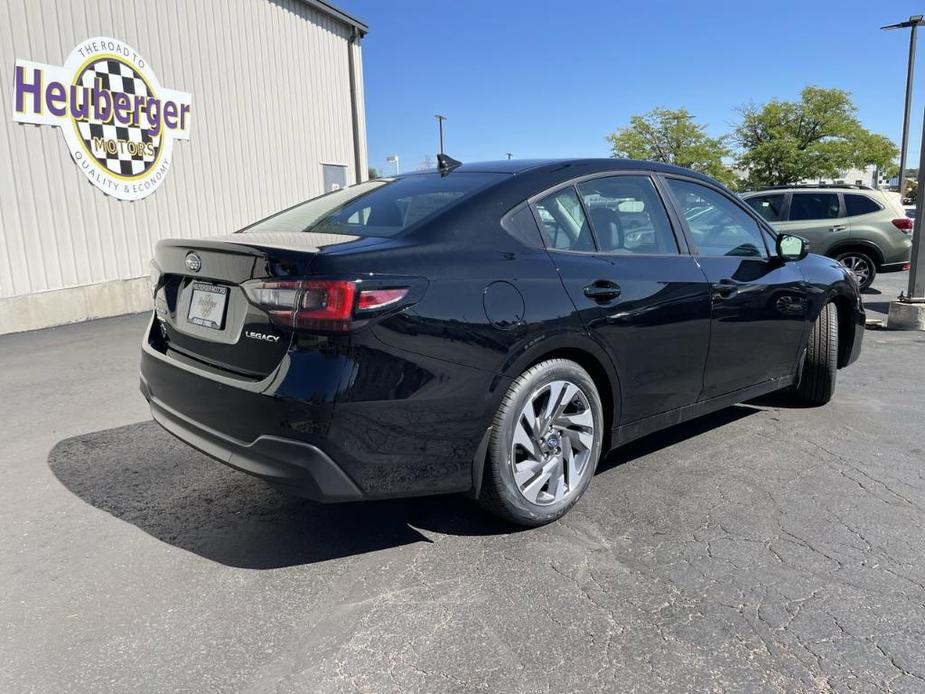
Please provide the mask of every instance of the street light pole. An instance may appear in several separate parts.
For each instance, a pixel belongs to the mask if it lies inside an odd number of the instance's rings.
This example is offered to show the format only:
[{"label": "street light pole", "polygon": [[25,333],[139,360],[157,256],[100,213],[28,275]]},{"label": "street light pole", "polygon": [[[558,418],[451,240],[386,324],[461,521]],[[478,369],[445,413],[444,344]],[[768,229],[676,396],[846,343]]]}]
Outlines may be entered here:
[{"label": "street light pole", "polygon": [[[919,168],[916,201],[916,214],[913,224],[913,233],[909,281],[907,295],[900,294],[898,301],[891,302],[889,310],[888,327],[900,329],[925,330],[925,253],[923,253],[921,240],[923,228],[922,218],[925,194],[925,121],[923,121],[923,138],[920,148]],[[886,30],[905,28],[911,28],[905,101],[905,107],[900,164],[900,193],[901,195],[905,171],[907,141],[911,106],[911,95],[915,52],[916,28],[924,23],[922,15],[914,15],[904,22],[883,27]]]},{"label": "street light pole", "polygon": [[512,153],[508,152],[506,155],[507,159],[510,160],[512,159]]},{"label": "street light pole", "polygon": [[911,103],[914,68],[916,47],[917,27],[924,23],[922,15],[913,15],[906,21],[881,27],[881,30],[891,30],[905,28],[910,28],[910,39],[908,56],[904,108],[904,115],[900,153],[900,160],[898,181],[900,195],[903,195],[907,158],[908,138],[911,113]]},{"label": "street light pole", "polygon": [[439,152],[440,154],[444,154],[444,146],[443,125],[443,121],[447,119],[444,115],[436,114],[435,117],[438,121],[439,133],[439,143],[440,147]]},{"label": "street light pole", "polygon": [[[909,51],[907,65],[907,77],[905,95],[905,99],[904,116],[900,157],[899,190],[901,197],[903,193],[905,177],[909,127],[911,114],[911,103],[914,69],[916,46],[916,39],[918,23],[911,25]],[[921,20],[921,16],[917,16],[917,20]]]},{"label": "street light pole", "polygon": [[[916,200],[916,214],[913,223],[913,233],[909,281],[907,295],[899,299],[905,303],[925,304],[925,254],[921,244],[923,227],[922,217],[924,205],[923,200],[925,196],[925,146],[925,121],[923,121],[923,138],[920,153]],[[925,315],[921,319],[923,327],[925,327]]]}]

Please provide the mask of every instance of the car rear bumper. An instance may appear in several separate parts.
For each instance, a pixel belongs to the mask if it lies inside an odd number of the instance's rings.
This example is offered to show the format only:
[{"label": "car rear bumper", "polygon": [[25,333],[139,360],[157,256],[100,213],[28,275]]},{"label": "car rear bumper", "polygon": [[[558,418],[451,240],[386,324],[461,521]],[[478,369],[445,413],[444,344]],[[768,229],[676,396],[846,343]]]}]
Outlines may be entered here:
[{"label": "car rear bumper", "polygon": [[153,418],[174,436],[225,464],[255,476],[290,493],[321,501],[385,498],[468,491],[474,486],[474,456],[508,381],[487,372],[395,350],[366,334],[364,342],[325,352],[291,349],[275,372],[258,382],[215,372],[173,353],[164,353],[151,344],[150,334],[142,343],[141,390],[150,405]]},{"label": "car rear bumper", "polygon": [[364,496],[358,487],[334,461],[315,445],[271,435],[261,435],[249,443],[239,441],[192,420],[151,395],[147,380],[141,376],[140,389],[149,402],[153,419],[170,433],[192,447],[229,466],[257,477],[276,487],[313,500],[326,502],[358,500]]},{"label": "car rear bumper", "polygon": [[911,261],[907,259],[899,262],[894,262],[881,265],[879,269],[879,273],[886,273],[903,271],[908,269]]}]

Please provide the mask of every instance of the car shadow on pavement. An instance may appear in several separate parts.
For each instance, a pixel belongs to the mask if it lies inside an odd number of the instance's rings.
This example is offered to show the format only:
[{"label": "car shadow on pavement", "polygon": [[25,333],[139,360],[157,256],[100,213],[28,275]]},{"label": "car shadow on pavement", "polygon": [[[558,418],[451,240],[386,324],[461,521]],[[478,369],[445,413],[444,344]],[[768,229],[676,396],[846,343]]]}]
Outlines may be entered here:
[{"label": "car shadow on pavement", "polygon": [[77,436],[58,442],[48,455],[48,464],[55,477],[70,491],[89,504],[135,526],[159,540],[223,564],[241,568],[266,569],[319,562],[419,542],[431,542],[423,530],[446,534],[473,536],[516,532],[515,528],[489,516],[460,495],[340,504],[321,504],[282,494],[255,478],[233,470],[192,449],[162,430],[154,421],[144,422]]},{"label": "car shadow on pavement", "polygon": [[[491,517],[462,495],[326,505],[283,495],[256,479],[230,469],[174,439],[151,420],[117,428],[77,436],[60,441],[49,453],[48,464],[56,479],[83,501],[135,526],[156,539],[225,565],[239,568],[268,569],[314,563],[419,542],[432,542],[423,531],[452,535],[475,536],[511,533],[523,530]],[[599,473],[741,418],[758,409],[738,405],[641,439],[610,454],[599,466]]]},{"label": "car shadow on pavement", "polygon": [[[612,451],[598,464],[597,474],[598,474],[710,431],[761,411],[760,407],[747,404],[740,404],[723,409],[646,436],[631,442]],[[755,405],[777,405],[777,403],[755,401]]]}]

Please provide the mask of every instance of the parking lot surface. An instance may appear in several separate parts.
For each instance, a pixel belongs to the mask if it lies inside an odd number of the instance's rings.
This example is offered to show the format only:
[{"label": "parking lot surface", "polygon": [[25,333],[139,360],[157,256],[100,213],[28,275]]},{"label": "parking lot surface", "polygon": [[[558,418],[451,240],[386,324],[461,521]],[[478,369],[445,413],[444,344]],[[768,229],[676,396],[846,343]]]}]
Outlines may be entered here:
[{"label": "parking lot surface", "polygon": [[[836,399],[823,409],[792,409],[781,396],[739,406],[654,435],[613,453],[602,463],[587,496],[564,520],[541,529],[513,532],[458,496],[325,507],[284,496],[180,444],[151,422],[137,386],[138,349],[146,316],[129,316],[0,338],[0,391],[5,401],[0,426],[0,691],[543,692],[651,690],[925,691],[925,334],[868,330],[860,362],[839,373]],[[906,273],[879,278],[865,299],[874,318],[904,286]]]}]

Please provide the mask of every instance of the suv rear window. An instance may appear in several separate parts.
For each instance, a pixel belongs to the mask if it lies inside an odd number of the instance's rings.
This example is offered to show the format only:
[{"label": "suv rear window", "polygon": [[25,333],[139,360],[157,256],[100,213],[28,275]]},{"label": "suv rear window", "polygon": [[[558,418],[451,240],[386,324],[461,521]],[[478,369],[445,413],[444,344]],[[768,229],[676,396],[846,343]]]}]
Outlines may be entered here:
[{"label": "suv rear window", "polygon": [[241,230],[247,232],[311,232],[366,236],[396,236],[414,224],[438,212],[503,178],[506,174],[457,172],[449,175],[423,174],[394,179],[376,179],[351,186],[309,200],[269,217]]},{"label": "suv rear window", "polygon": [[793,193],[790,208],[789,221],[826,219],[837,218],[840,212],[840,207],[837,193]]},{"label": "suv rear window", "polygon": [[782,217],[785,195],[783,194],[771,194],[769,195],[758,195],[747,198],[745,202],[750,206],[767,221],[772,222],[781,221]]},{"label": "suv rear window", "polygon": [[844,198],[847,216],[854,216],[872,213],[882,209],[880,205],[870,198],[864,195],[856,194],[845,194]]}]

